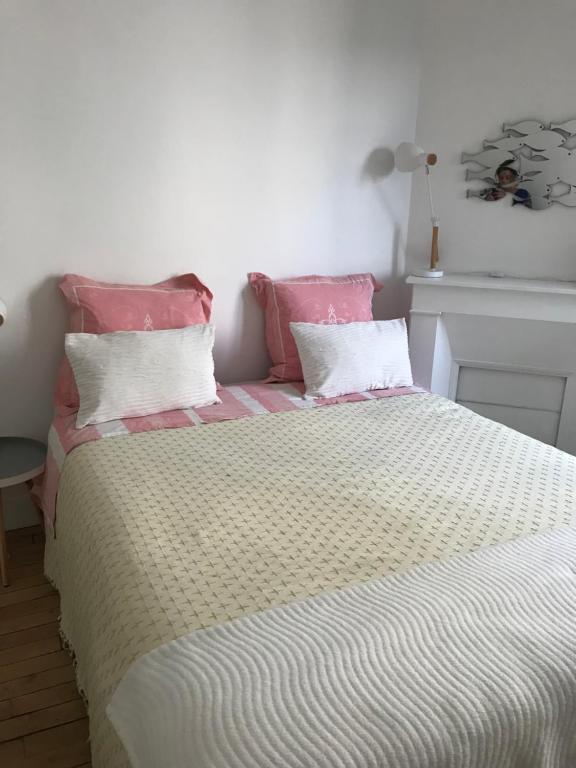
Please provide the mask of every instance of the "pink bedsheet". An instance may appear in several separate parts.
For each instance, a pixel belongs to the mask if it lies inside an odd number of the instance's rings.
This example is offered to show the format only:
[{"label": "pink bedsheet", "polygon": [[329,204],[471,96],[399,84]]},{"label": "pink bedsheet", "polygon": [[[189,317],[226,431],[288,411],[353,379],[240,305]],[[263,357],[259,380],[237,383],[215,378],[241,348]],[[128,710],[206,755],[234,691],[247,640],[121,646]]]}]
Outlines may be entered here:
[{"label": "pink bedsheet", "polygon": [[319,407],[336,404],[412,394],[425,391],[416,387],[379,390],[339,397],[312,400],[303,398],[304,386],[302,382],[275,384],[256,382],[223,387],[218,393],[223,403],[201,408],[173,411],[142,417],[118,420],[79,429],[75,427],[76,414],[56,417],[50,429],[46,470],[36,494],[42,508],[47,530],[53,530],[55,520],[57,495],[60,474],[66,457],[73,449],[87,442],[152,430],[191,427],[263,414]]}]

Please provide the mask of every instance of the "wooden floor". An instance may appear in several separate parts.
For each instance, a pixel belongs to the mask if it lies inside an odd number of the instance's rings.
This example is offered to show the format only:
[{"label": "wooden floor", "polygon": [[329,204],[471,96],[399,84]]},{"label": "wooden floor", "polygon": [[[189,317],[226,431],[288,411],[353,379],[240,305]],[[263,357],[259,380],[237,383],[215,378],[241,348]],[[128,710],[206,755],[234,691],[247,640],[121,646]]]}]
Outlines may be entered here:
[{"label": "wooden floor", "polygon": [[71,659],[62,648],[58,632],[59,596],[43,576],[43,535],[39,527],[8,532],[10,587],[0,587],[0,766],[7,768],[73,768],[90,766],[87,717],[84,705],[77,691]]}]

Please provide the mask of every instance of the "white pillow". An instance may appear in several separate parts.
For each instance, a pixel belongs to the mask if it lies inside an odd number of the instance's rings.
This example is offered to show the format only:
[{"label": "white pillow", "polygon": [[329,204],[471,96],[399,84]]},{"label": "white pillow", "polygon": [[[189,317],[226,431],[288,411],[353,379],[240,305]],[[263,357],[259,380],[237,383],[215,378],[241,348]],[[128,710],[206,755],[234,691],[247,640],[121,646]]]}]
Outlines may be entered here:
[{"label": "white pillow", "polygon": [[101,334],[71,333],[66,335],[65,348],[78,387],[80,402],[76,423],[77,428],[110,420],[148,415],[165,411],[209,405],[220,402],[217,396],[212,351],[214,340],[214,326],[210,324],[199,324],[180,329],[156,331],[129,331]]},{"label": "white pillow", "polygon": [[404,318],[390,321],[374,321],[327,325],[307,323],[289,323],[295,339],[302,365],[307,397],[332,397],[375,389],[410,386],[413,382],[408,350],[407,332]]}]

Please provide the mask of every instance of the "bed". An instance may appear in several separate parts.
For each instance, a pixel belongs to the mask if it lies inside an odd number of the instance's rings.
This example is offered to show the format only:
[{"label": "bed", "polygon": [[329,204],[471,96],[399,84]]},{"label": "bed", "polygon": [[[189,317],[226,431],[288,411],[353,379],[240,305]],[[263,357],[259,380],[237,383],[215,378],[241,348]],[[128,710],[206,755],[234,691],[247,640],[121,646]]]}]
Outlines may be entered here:
[{"label": "bed", "polygon": [[[128,768],[129,756],[135,766],[247,767],[382,766],[563,768],[576,763],[576,740],[571,732],[576,714],[576,606],[572,560],[576,552],[573,529],[576,510],[576,459],[421,390],[386,397],[373,393],[320,407],[270,385],[263,389],[223,390],[243,402],[245,415],[193,429],[161,421],[139,431],[122,425],[65,452],[53,429],[52,442],[60,467],[54,536],[47,536],[46,571],[61,593],[61,630],[76,656],[78,683],[88,702],[94,768]],[[293,712],[267,708],[263,716],[252,697],[242,722],[230,721],[226,702],[242,696],[252,681],[233,678],[247,651],[246,671],[264,664],[267,633],[283,625],[289,642],[304,638],[302,646],[285,646],[275,664],[289,666],[278,686],[292,680],[303,686],[297,665],[319,663],[305,658],[310,642],[301,628],[316,622],[315,643],[330,624],[329,616],[343,617],[334,647],[342,664],[329,665]],[[372,707],[369,686],[341,696],[327,688],[331,675],[356,675],[346,666],[365,662],[371,671],[391,661],[399,680],[387,682],[391,700]],[[209,663],[176,702],[169,700],[171,676],[186,681],[181,659],[202,657]],[[365,623],[362,644],[379,621],[388,644],[355,654],[354,635]],[[160,728],[196,733],[196,753],[183,757]],[[183,711],[203,701],[203,717],[192,726]],[[262,668],[261,693],[274,694],[270,670]],[[227,668],[233,672],[210,683],[207,672]],[[291,407],[270,407],[281,390]],[[503,654],[509,643],[518,650],[514,660]],[[327,644],[319,655],[323,666],[331,652]],[[487,674],[478,687],[476,664]],[[147,737],[165,750],[159,758]],[[428,647],[438,656],[427,666]],[[455,635],[470,639],[453,646]]]}]

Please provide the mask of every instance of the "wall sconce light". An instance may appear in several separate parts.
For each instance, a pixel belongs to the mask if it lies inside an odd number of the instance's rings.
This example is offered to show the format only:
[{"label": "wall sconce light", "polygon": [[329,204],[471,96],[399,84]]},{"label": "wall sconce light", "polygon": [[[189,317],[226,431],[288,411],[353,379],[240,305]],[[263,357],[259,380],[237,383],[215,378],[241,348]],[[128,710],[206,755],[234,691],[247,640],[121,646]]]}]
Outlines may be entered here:
[{"label": "wall sconce light", "polygon": [[444,271],[438,268],[439,258],[438,244],[439,234],[439,219],[435,212],[430,174],[430,168],[437,164],[437,155],[433,153],[428,153],[414,143],[402,142],[395,151],[395,164],[398,171],[402,172],[415,173],[419,168],[424,168],[426,176],[432,227],[432,239],[430,263],[430,268],[425,270],[415,270],[414,275],[421,277],[436,278],[443,277]]}]

